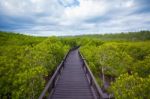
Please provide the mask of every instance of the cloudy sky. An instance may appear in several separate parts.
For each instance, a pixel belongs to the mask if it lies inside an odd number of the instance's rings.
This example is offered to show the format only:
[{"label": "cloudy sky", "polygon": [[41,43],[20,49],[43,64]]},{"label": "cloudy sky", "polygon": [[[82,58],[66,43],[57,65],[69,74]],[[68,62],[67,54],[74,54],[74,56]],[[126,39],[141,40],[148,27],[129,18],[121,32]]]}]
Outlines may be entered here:
[{"label": "cloudy sky", "polygon": [[150,30],[150,0],[0,0],[0,30],[5,31],[11,31],[40,36],[55,35],[72,35],[101,33],[105,33],[126,32],[131,31]]}]

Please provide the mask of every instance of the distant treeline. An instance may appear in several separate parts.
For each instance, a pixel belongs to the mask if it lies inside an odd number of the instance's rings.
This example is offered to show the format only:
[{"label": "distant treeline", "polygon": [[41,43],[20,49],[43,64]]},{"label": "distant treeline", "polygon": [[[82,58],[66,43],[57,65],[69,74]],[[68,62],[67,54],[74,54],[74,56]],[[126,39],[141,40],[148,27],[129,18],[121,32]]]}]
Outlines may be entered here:
[{"label": "distant treeline", "polygon": [[4,32],[0,31],[0,43],[1,47],[3,45],[17,45],[15,44],[20,45],[33,45],[37,44],[47,38],[48,37],[41,37],[29,36],[17,33],[9,32]]},{"label": "distant treeline", "polygon": [[127,40],[132,41],[139,41],[143,40],[141,41],[150,40],[150,31],[142,31],[138,32],[135,32],[121,33],[105,34],[98,34],[84,35],[80,35],[75,37],[83,37],[94,38],[102,40],[110,41],[115,40],[121,40],[126,41],[124,40],[129,41]]}]

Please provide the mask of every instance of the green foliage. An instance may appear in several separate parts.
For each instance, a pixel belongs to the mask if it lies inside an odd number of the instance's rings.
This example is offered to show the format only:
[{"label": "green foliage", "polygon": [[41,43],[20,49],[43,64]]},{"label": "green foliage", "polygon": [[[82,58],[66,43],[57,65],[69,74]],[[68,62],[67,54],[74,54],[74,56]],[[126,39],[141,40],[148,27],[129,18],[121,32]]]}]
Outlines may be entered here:
[{"label": "green foliage", "polygon": [[[2,38],[1,36],[1,41],[3,42],[2,46],[0,46],[0,83],[0,94],[1,96],[5,96],[9,93],[11,95],[12,99],[37,99],[42,91],[44,87],[46,82],[45,78],[50,77],[55,69],[69,49],[70,47],[69,45],[65,44],[63,44],[59,38],[53,37],[42,39],[42,41],[40,37],[34,37],[26,36],[18,34],[6,34],[6,32]],[[6,41],[2,40],[6,39]],[[24,40],[26,41],[21,41]]]},{"label": "green foliage", "polygon": [[4,44],[4,46],[8,45],[6,46],[10,45],[8,46],[13,45],[21,45],[19,46],[24,45],[22,46],[27,45],[34,46],[35,45],[46,39],[46,37],[40,37],[28,36],[20,34],[16,34],[7,32],[0,32],[0,45],[3,46]]},{"label": "green foliage", "polygon": [[120,49],[119,49],[117,45],[112,43],[113,44],[109,43],[99,47],[98,52],[97,52],[99,56],[97,57],[99,58],[98,61],[100,62],[101,66],[103,66],[105,70],[104,74],[105,73],[107,75],[109,75],[116,76],[116,77],[123,73],[127,72],[128,68],[130,68],[131,64],[132,64],[132,60],[133,60],[131,56],[127,54],[124,50]]},{"label": "green foliage", "polygon": [[136,62],[134,65],[134,72],[138,73],[139,76],[144,77],[148,77],[150,74],[150,54],[147,56],[146,56],[144,60]]},{"label": "green foliage", "polygon": [[[111,36],[113,37],[116,36],[116,40],[115,38],[111,38],[109,39],[114,41],[102,41],[99,39],[94,39],[97,37],[83,36],[85,38],[78,38],[78,42],[81,43],[82,47],[80,49],[82,53],[86,59],[88,63],[90,68],[94,74],[95,77],[100,86],[104,86],[104,84],[101,77],[102,73],[102,69],[103,67],[103,72],[107,81],[112,82],[112,83],[107,90],[109,92],[113,93],[116,99],[148,99],[150,98],[149,94],[150,90],[149,88],[150,84],[150,41],[145,41],[148,40],[150,35],[149,32],[143,32],[138,33],[140,34],[126,34],[129,35],[124,37],[125,34],[118,34],[118,38],[116,34],[114,35],[108,35],[108,37]],[[92,40],[94,40],[99,43],[92,42]],[[103,39],[108,40],[108,39],[103,38]],[[130,37],[131,38],[126,38],[126,37]],[[132,38],[136,38],[137,39],[132,39]],[[143,33],[143,37],[142,34],[142,33]]]},{"label": "green foliage", "polygon": [[86,35],[81,35],[77,37],[84,37],[94,39],[98,39],[106,41],[143,41],[150,40],[150,31],[142,31],[138,32],[132,32],[124,33],[110,34],[106,34],[100,35],[100,34]]},{"label": "green foliage", "polygon": [[150,93],[149,95],[150,89],[150,75],[148,78],[144,78],[138,77],[138,75],[137,74],[131,75],[125,74],[121,74],[123,75],[120,75],[112,85],[112,87],[111,87],[113,92],[116,99],[149,99],[150,97]]},{"label": "green foliage", "polygon": [[[60,62],[69,49],[69,48],[80,45],[80,50],[88,62],[89,66],[93,73],[100,86],[103,86],[103,82],[101,78],[102,73],[107,77],[108,75],[108,79],[112,78],[114,79],[111,85],[108,90],[113,93],[116,99],[146,99],[150,98],[149,94],[150,90],[149,88],[150,84],[150,40],[150,35],[149,31],[142,31],[137,33],[119,34],[92,35],[88,35],[72,37],[38,37],[28,36],[20,34],[11,34],[13,33],[0,32],[0,91],[0,95],[6,95],[10,94],[13,99],[37,99],[40,94],[44,88],[47,81],[51,76],[56,67]],[[103,67],[103,72],[101,71]]]}]

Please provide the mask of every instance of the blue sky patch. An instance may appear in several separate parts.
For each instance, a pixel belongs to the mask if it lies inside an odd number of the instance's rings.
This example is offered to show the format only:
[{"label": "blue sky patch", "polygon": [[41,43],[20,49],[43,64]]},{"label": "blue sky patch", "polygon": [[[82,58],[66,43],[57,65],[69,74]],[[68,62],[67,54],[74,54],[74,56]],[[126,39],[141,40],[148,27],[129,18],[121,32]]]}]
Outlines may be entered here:
[{"label": "blue sky patch", "polygon": [[65,7],[74,7],[79,5],[80,4],[78,0],[58,0],[59,4]]}]

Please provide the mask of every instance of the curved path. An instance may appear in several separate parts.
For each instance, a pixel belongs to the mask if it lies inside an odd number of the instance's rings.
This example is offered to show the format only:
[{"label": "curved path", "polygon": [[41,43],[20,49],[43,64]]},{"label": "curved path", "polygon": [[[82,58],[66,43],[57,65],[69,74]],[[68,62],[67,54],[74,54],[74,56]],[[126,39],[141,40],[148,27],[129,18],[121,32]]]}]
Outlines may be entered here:
[{"label": "curved path", "polygon": [[92,92],[92,90],[90,86],[89,85],[88,80],[83,69],[82,64],[81,57],[79,56],[78,49],[71,51],[68,56],[65,62],[63,71],[62,72],[60,77],[57,82],[54,90],[51,96],[51,97],[48,98],[50,99],[94,99]]}]

